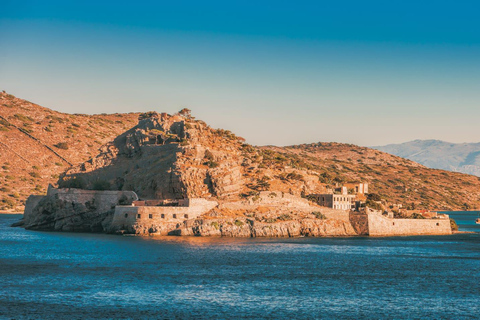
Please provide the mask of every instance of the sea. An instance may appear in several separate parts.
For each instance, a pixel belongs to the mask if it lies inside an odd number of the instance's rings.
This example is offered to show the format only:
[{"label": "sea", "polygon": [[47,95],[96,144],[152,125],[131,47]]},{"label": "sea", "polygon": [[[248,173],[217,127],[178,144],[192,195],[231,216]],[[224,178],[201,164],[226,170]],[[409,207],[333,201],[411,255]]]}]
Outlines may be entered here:
[{"label": "sea", "polygon": [[0,215],[0,319],[480,319],[480,226],[474,222],[479,212],[450,212],[462,231],[474,232],[447,236],[423,236],[376,238],[363,237],[345,238],[255,238],[143,237],[96,234],[29,231],[10,227],[22,215]]}]

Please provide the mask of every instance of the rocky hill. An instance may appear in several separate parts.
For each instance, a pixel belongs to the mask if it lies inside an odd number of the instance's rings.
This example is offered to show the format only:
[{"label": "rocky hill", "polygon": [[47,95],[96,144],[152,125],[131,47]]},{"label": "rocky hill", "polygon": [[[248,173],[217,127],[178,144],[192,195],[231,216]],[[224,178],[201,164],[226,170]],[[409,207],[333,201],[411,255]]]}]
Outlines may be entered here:
[{"label": "rocky hill", "polygon": [[243,139],[226,130],[212,128],[202,121],[193,119],[187,109],[175,115],[153,113],[144,115],[138,125],[119,136],[113,141],[102,147],[101,153],[92,159],[67,171],[58,182],[61,187],[79,187],[93,189],[133,190],[143,199],[164,199],[192,197],[214,198],[222,200],[253,198],[261,191],[278,191],[300,196],[323,192],[345,182],[369,182],[371,192],[379,194],[390,203],[399,203],[417,208],[436,209],[460,209],[464,207],[480,207],[480,179],[474,176],[427,168],[415,162],[372,149],[345,144],[331,143],[322,143],[285,147],[255,147],[245,143]]},{"label": "rocky hill", "polygon": [[0,91],[0,211],[11,210],[20,211],[28,195],[44,193],[48,184],[56,182],[62,172],[72,165],[82,163],[98,153],[100,147],[120,134],[137,124],[138,114],[85,115],[81,114],[65,114],[48,109],[6,93]]},{"label": "rocky hill", "polygon": [[453,143],[437,140],[417,140],[399,144],[392,144],[383,146],[373,147],[378,150],[392,154],[418,162],[430,168],[440,169],[470,174],[480,176],[480,143]]},{"label": "rocky hill", "polygon": [[377,193],[390,202],[430,209],[460,209],[466,207],[480,207],[480,179],[474,176],[427,168],[417,163],[373,149],[338,143],[322,143],[285,147],[258,147],[250,145],[230,131],[211,128],[206,123],[191,116],[188,109],[174,115],[153,113],[140,114],[86,115],[72,115],[59,113],[2,92],[0,96],[0,189],[0,210],[21,207],[28,194],[43,194],[49,182],[64,187],[76,187],[100,190],[133,190],[143,199],[165,199],[191,197],[215,198],[219,200],[255,200],[261,191],[278,191],[299,196],[323,192],[343,182],[369,182],[370,192]]}]

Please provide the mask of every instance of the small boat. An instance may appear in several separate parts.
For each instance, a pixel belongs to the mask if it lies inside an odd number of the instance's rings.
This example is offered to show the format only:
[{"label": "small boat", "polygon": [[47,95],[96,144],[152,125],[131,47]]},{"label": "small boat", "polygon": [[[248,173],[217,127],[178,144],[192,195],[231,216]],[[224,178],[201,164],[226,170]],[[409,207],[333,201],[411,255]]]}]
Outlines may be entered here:
[{"label": "small boat", "polygon": [[477,218],[475,222],[476,224],[480,224],[480,218]]}]

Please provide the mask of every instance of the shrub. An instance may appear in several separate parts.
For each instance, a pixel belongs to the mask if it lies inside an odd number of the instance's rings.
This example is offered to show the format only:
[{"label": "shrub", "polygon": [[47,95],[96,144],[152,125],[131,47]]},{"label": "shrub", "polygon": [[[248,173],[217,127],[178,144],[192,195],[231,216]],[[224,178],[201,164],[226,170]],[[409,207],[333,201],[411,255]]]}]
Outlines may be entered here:
[{"label": "shrub", "polygon": [[458,226],[455,220],[451,218],[450,219],[450,224],[452,231],[458,231]]},{"label": "shrub", "polygon": [[413,213],[410,217],[410,218],[415,219],[424,219],[426,218],[422,215],[418,213]]},{"label": "shrub", "polygon": [[318,211],[315,211],[311,213],[318,219],[325,220],[328,218],[324,215],[324,214]]},{"label": "shrub", "polygon": [[239,227],[244,225],[244,223],[242,221],[238,220],[236,220],[235,223],[236,226],[240,226]]},{"label": "shrub", "polygon": [[14,208],[16,204],[16,202],[14,200],[6,198],[5,198],[1,201],[4,205],[4,207],[9,208]]},{"label": "shrub", "polygon": [[259,196],[259,192],[255,191],[248,191],[250,192],[240,194],[240,197],[245,198],[257,196]]},{"label": "shrub", "polygon": [[284,214],[280,215],[277,219],[277,220],[284,221],[290,220],[293,218],[288,214]]},{"label": "shrub", "polygon": [[206,150],[204,155],[204,159],[212,161],[215,160],[214,157],[213,153],[210,150]]},{"label": "shrub", "polygon": [[333,180],[333,176],[327,172],[323,172],[323,173],[319,175],[319,181],[322,183],[331,184]]},{"label": "shrub", "polygon": [[206,165],[210,168],[215,168],[219,166],[219,163],[211,160],[208,161],[203,164]]},{"label": "shrub", "polygon": [[69,148],[69,146],[67,142],[61,142],[53,145],[55,146],[55,147],[59,149],[68,150]]},{"label": "shrub", "polygon": [[381,201],[381,196],[375,193],[370,193],[367,195],[367,199],[375,201]]},{"label": "shrub", "polygon": [[191,110],[187,108],[184,108],[178,112],[178,114],[184,116],[186,118],[191,118]]},{"label": "shrub", "polygon": [[15,114],[14,117],[19,120],[25,123],[28,122],[33,122],[33,119],[27,116],[20,114]]},{"label": "shrub", "polygon": [[37,172],[29,172],[30,176],[32,176],[34,178],[39,178],[41,177],[39,173]]},{"label": "shrub", "polygon": [[212,225],[217,231],[219,229],[219,225],[218,222],[215,221],[211,223],[211,227]]},{"label": "shrub", "polygon": [[382,210],[384,209],[382,205],[370,199],[367,199],[366,204],[366,206],[372,209],[377,210]]},{"label": "shrub", "polygon": [[59,183],[59,187],[62,188],[71,188],[84,189],[86,185],[86,184],[83,178],[73,176],[75,177],[70,177],[69,179],[60,181]]},{"label": "shrub", "polygon": [[287,174],[286,178],[289,180],[303,180],[303,175],[296,173],[292,172],[292,173]]},{"label": "shrub", "polygon": [[149,111],[151,112],[146,112],[139,115],[138,120],[142,120],[146,119],[151,118],[157,115],[157,113],[153,111]]}]

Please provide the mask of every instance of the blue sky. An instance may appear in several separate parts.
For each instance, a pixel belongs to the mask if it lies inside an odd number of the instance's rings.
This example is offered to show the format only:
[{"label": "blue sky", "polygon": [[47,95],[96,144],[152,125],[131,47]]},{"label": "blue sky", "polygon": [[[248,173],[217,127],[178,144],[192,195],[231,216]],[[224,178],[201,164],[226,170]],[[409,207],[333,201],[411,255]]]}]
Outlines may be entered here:
[{"label": "blue sky", "polygon": [[334,141],[368,145],[377,145],[417,139],[441,139],[453,142],[480,142],[480,5],[473,1],[251,1],[135,1],[20,1],[2,0],[0,14],[0,89],[58,111],[73,113],[123,112],[156,110],[173,113],[184,107],[192,109],[194,115],[212,125],[232,130],[251,143],[285,145],[323,141]]}]

